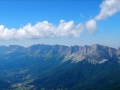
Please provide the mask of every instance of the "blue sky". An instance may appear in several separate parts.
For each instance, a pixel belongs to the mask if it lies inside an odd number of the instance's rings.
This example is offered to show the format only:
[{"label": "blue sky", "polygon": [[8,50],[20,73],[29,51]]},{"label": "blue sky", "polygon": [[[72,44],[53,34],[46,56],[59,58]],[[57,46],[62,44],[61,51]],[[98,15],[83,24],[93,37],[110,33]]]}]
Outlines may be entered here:
[{"label": "blue sky", "polygon": [[55,44],[66,45],[70,46],[73,45],[77,45],[81,46],[86,45],[99,44],[117,48],[120,47],[120,40],[119,42],[120,34],[120,22],[119,24],[120,18],[120,1],[118,0],[103,0],[105,1],[99,0],[48,0],[40,0],[42,1],[34,0],[36,1],[30,0],[25,0],[27,1],[19,0],[13,0],[9,1],[5,0],[7,1],[0,1],[0,9],[1,13],[0,14],[0,45],[6,45],[15,44],[25,46],[29,46],[35,44],[51,44],[51,45]]}]

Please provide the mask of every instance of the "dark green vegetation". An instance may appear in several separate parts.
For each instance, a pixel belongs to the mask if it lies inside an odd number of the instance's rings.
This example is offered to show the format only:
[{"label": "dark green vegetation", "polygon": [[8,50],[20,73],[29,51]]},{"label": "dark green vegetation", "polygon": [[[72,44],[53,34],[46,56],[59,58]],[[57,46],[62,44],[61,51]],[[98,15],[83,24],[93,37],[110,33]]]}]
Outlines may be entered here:
[{"label": "dark green vegetation", "polygon": [[0,81],[0,90],[7,90],[11,89],[11,88],[10,84],[6,83],[2,81]]},{"label": "dark green vegetation", "polygon": [[0,76],[1,80],[0,85],[0,90],[7,90],[7,88],[11,88],[10,85],[11,85],[13,90],[23,89],[28,90],[58,90],[119,90],[120,88],[120,49],[116,49],[105,46],[100,45],[84,46],[85,47],[78,46],[74,46],[70,47],[59,45],[52,45],[54,46],[49,45],[45,45],[41,44],[43,45],[34,45],[27,48],[15,45],[12,45],[8,47],[4,46],[0,46]]},{"label": "dark green vegetation", "polygon": [[53,88],[56,90],[56,89],[61,88],[64,90],[66,87],[69,90],[119,90],[120,88],[120,66],[119,64],[115,64],[107,62],[100,64],[92,65],[86,62],[82,62],[80,63],[72,64],[68,67],[55,72],[51,75],[50,76],[35,80],[32,84],[37,85],[35,86],[39,88],[43,87],[50,90]]}]

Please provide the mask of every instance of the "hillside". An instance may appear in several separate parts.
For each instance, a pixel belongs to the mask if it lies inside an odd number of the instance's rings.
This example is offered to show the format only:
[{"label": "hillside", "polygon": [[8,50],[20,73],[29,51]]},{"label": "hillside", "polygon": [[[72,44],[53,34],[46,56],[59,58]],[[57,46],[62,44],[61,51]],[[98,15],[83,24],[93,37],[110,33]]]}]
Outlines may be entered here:
[{"label": "hillside", "polygon": [[118,49],[101,45],[95,44],[91,46],[87,46],[87,45],[83,46],[79,46],[75,45],[70,47],[61,45],[49,45],[40,44],[36,45],[33,45],[29,47],[26,48],[21,46],[15,45],[10,45],[9,47],[5,46],[0,46],[0,72],[1,72],[0,76],[1,80],[10,84],[15,88],[19,87],[19,85],[26,87],[32,86],[31,89],[33,89],[37,90],[46,88],[48,90],[54,89],[58,89],[79,90],[87,90],[91,89],[98,90],[113,90],[120,88],[120,68],[120,64],[119,66],[120,60],[120,48]]}]

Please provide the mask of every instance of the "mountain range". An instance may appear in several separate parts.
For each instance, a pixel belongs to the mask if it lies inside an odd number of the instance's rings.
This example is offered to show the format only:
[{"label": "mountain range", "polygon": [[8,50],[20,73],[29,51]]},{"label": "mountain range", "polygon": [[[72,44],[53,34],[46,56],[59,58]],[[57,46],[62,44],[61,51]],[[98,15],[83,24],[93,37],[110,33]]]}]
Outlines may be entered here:
[{"label": "mountain range", "polygon": [[24,47],[16,45],[4,46],[0,46],[0,83],[2,83],[0,86],[1,90],[22,90],[20,89],[27,90],[119,90],[120,88],[120,48],[117,49],[110,47],[96,44],[89,46],[88,45],[80,46],[75,45],[70,47],[62,45],[52,45],[36,44],[38,45],[33,45],[29,47]]}]

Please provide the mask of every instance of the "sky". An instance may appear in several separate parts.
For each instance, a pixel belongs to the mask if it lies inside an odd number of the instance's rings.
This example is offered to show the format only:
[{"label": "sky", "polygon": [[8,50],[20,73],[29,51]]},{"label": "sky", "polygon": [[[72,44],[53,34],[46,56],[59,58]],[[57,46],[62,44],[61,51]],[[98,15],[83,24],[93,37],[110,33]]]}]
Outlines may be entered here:
[{"label": "sky", "polygon": [[120,25],[119,20],[120,22],[120,1],[118,0],[8,0],[1,0],[0,3],[0,45],[19,45],[27,47],[34,44],[46,44],[55,45],[55,44],[71,46],[76,45],[80,45],[78,46],[97,44],[108,46],[116,48],[120,47]]}]

